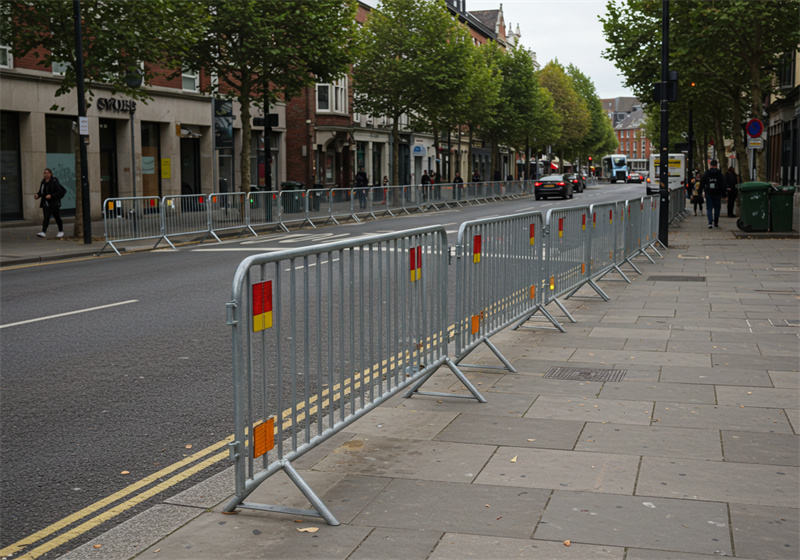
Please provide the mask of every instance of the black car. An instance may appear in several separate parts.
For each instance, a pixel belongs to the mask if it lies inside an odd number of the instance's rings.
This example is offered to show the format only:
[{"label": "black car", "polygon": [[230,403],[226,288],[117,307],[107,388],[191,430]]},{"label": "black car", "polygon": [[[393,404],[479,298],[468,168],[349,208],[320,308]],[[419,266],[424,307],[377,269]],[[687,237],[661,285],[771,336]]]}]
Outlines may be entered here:
[{"label": "black car", "polygon": [[630,173],[627,179],[627,183],[640,183],[644,182],[644,178],[642,174],[640,173]]},{"label": "black car", "polygon": [[585,181],[585,177],[579,174],[571,174],[568,176],[573,185],[573,191],[576,192],[581,193],[586,189]]},{"label": "black car", "polygon": [[534,189],[535,199],[538,200],[552,196],[559,196],[564,199],[573,198],[573,184],[569,175],[548,175],[537,180],[534,184]]}]

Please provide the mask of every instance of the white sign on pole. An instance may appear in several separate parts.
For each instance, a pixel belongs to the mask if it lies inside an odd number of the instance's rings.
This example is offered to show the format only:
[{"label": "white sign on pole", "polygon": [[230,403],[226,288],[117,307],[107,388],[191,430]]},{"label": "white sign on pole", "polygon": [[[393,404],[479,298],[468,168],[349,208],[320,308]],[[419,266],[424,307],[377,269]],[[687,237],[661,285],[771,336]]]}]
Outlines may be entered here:
[{"label": "white sign on pole", "polygon": [[89,121],[88,117],[79,117],[79,134],[82,136],[89,136]]},{"label": "white sign on pole", "polygon": [[759,137],[760,138],[755,138],[749,137],[748,140],[748,148],[753,149],[763,149],[763,138]]}]

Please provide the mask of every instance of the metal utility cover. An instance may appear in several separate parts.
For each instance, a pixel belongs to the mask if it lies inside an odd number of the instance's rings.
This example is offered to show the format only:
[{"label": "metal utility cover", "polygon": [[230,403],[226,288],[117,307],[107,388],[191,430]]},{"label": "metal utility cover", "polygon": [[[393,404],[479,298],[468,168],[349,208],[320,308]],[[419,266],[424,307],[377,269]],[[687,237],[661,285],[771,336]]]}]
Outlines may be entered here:
[{"label": "metal utility cover", "polygon": [[543,376],[547,379],[578,380],[582,381],[605,382],[614,382],[621,381],[628,370],[604,369],[576,368],[558,367],[553,367]]}]

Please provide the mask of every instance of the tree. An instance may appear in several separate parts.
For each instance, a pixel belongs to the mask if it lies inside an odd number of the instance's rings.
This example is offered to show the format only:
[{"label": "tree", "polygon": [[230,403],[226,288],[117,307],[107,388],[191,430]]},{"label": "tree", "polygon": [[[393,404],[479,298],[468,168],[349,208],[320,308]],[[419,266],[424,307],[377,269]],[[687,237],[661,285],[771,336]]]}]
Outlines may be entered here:
[{"label": "tree", "polygon": [[551,61],[540,71],[539,78],[541,83],[551,94],[554,100],[554,109],[560,119],[561,133],[553,143],[553,148],[559,156],[563,168],[564,156],[574,150],[574,147],[580,143],[589,131],[590,116],[586,101],[578,95],[572,80],[561,65],[556,61]]},{"label": "tree", "polygon": [[[180,67],[180,61],[200,33],[205,21],[205,16],[199,4],[175,0],[153,0],[146,2],[111,2],[100,0],[81,0],[81,28],[85,92],[89,106],[97,87],[111,87],[113,93],[121,93],[131,98],[146,101],[151,97],[148,89],[131,86],[128,80],[132,73],[142,73],[146,82],[165,72],[159,69]],[[34,56],[39,59],[37,64],[46,68],[58,63],[64,70],[63,78],[56,93],[57,97],[68,94],[76,87],[77,60],[72,2],[42,0],[33,2],[7,1],[0,3],[0,33],[16,57]],[[81,185],[79,180],[76,184],[76,204],[75,237],[83,237],[83,213]],[[51,110],[64,109],[55,103]]]},{"label": "tree", "polygon": [[471,60],[466,68],[467,82],[465,89],[466,100],[461,106],[455,108],[460,110],[458,122],[467,127],[469,136],[469,146],[471,151],[474,134],[480,130],[488,130],[495,117],[499,104],[502,75],[494,61],[491,42],[476,47],[471,52]]},{"label": "tree", "polygon": [[209,17],[206,30],[183,64],[218,77],[218,85],[212,83],[209,91],[237,99],[241,105],[242,145],[240,160],[242,188],[250,192],[250,166],[251,106],[257,102],[263,102],[265,116],[269,115],[269,107],[280,99],[287,100],[319,81],[329,81],[345,73],[352,58],[352,42],[356,25],[355,16],[357,5],[355,0],[243,0],[235,2],[201,2]]},{"label": "tree", "polygon": [[[670,125],[672,130],[672,108],[680,113],[682,123],[688,111],[688,103],[683,103],[682,94],[692,81],[703,86],[692,98],[695,118],[701,110],[713,121],[711,127],[715,136],[723,134],[732,136],[742,177],[749,174],[741,125],[749,118],[762,116],[764,96],[770,89],[780,53],[795,50],[800,39],[800,29],[797,25],[800,5],[797,0],[773,0],[756,4],[743,0],[688,0],[670,3],[670,69],[678,71],[680,80],[679,104],[671,106]],[[626,84],[642,99],[650,98],[650,83],[660,81],[660,39],[661,3],[653,0],[608,1],[606,17],[601,19],[609,46],[603,57],[613,60],[626,78]],[[765,179],[764,152],[760,151],[758,168],[759,180]],[[722,138],[716,137],[717,146],[722,146]],[[750,100],[745,106],[743,99]]]},{"label": "tree", "polygon": [[[399,119],[404,114],[423,114],[431,98],[444,100],[453,86],[453,68],[443,69],[442,60],[449,61],[457,48],[455,44],[463,35],[459,26],[451,17],[443,1],[415,0],[395,0],[381,4],[381,10],[373,12],[358,36],[356,60],[353,70],[354,85],[357,95],[355,102],[356,110],[361,113],[386,116],[392,120],[392,184],[400,184],[399,169]],[[445,71],[448,78],[440,81],[440,76]]]},{"label": "tree", "polygon": [[584,162],[588,156],[602,153],[601,147],[605,144],[610,132],[611,136],[614,137],[613,129],[609,119],[603,110],[602,105],[592,81],[575,66],[570,64],[567,69],[567,73],[572,79],[576,92],[585,101],[589,114],[589,128],[586,134],[575,146],[575,150],[578,156],[582,157]]}]

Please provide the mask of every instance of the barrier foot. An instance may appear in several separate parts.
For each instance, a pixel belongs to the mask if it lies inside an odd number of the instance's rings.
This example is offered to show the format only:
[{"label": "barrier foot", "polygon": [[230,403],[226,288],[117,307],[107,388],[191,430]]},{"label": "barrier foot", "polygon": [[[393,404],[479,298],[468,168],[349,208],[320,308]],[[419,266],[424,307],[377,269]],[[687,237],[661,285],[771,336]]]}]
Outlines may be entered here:
[{"label": "barrier foot", "polygon": [[652,264],[655,264],[655,262],[651,256],[644,250],[640,250],[641,254],[645,256]]},{"label": "barrier foot", "polygon": [[96,257],[100,256],[100,255],[106,247],[111,246],[111,247],[119,257],[121,254],[111,242],[106,242],[106,243],[101,249],[98,253],[95,254]]},{"label": "barrier foot", "polygon": [[239,508],[282,513],[293,515],[300,515],[323,518],[328,525],[337,526],[340,524],[333,514],[293,467],[290,462],[282,462],[282,468],[287,475],[309,501],[315,509],[306,509],[292,508],[281,506],[248,502],[243,502],[237,505]]},{"label": "barrier foot", "polygon": [[624,260],[637,272],[637,273],[641,275],[642,273],[636,266],[632,261],[630,257],[629,257]]},{"label": "barrier foot", "polygon": [[[519,321],[512,328],[512,330],[517,330],[524,326],[527,328],[538,328],[552,330],[558,330],[563,333],[567,332],[560,323],[541,305],[537,305],[537,307]],[[540,326],[526,326],[525,323],[539,310],[550,322],[553,326],[552,327]]]},{"label": "barrier foot", "polygon": [[604,301],[609,301],[610,297],[593,281],[595,280],[590,279],[589,281],[588,279],[588,284],[593,288]]},{"label": "barrier foot", "polygon": [[359,223],[361,223],[361,221],[357,216],[357,215],[353,213],[348,217],[351,218],[356,222]]},{"label": "barrier foot", "polygon": [[466,355],[453,362],[460,367],[488,369],[506,370],[512,373],[516,373],[517,371],[510,362],[509,362],[489,339],[482,340],[504,365],[503,367],[499,366],[494,366],[475,364],[463,364],[459,361],[467,357]]},{"label": "barrier foot", "polygon": [[415,394],[421,395],[454,398],[473,398],[482,403],[486,403],[487,401],[458,368],[454,362],[447,356],[444,363],[467,389],[472,395],[461,395],[450,393],[429,392],[419,391],[419,389],[439,368],[434,369],[419,380],[404,394],[404,398],[409,398]]},{"label": "barrier foot", "polygon": [[630,284],[632,282],[631,281],[624,273],[619,267],[616,263],[613,267],[622,277],[626,282]]},{"label": "barrier foot", "polygon": [[662,248],[666,250],[668,250],[668,247],[663,244],[660,239],[657,239],[654,245],[656,244],[661,245]]},{"label": "barrier foot", "polygon": [[654,243],[650,245],[649,248],[653,249],[660,258],[663,258],[663,256],[661,252],[656,248],[656,243]]},{"label": "barrier foot", "polygon": [[559,298],[553,298],[553,300],[558,306],[569,320],[569,321],[573,323],[577,323],[577,322],[562,303],[557,299]]}]

